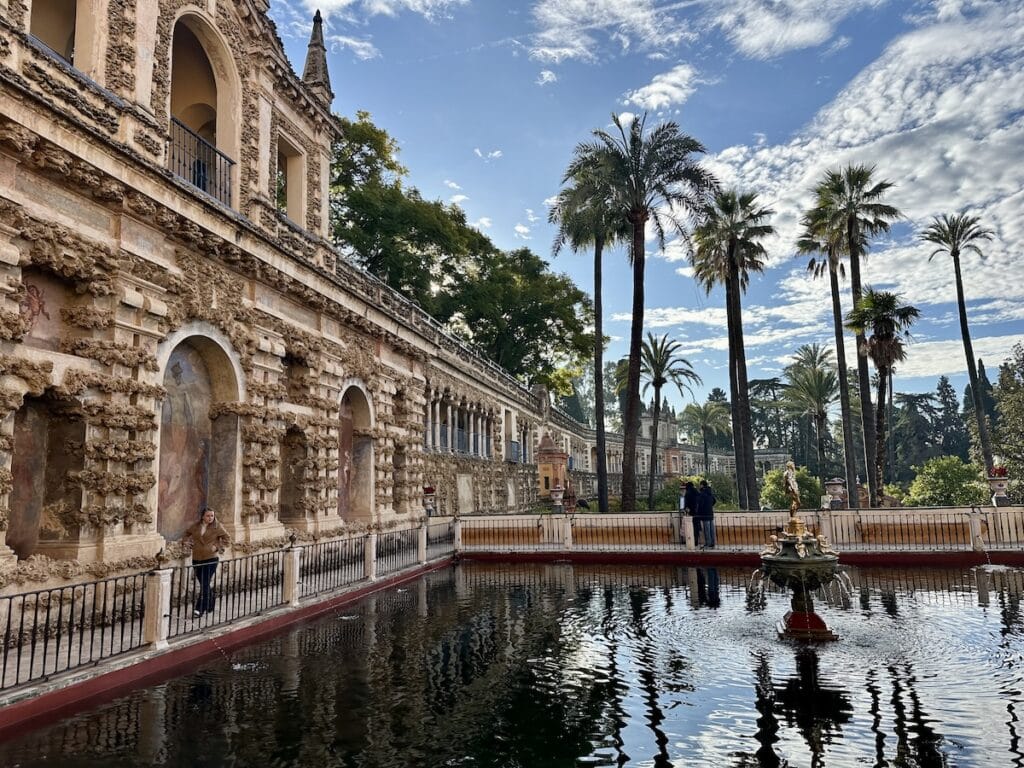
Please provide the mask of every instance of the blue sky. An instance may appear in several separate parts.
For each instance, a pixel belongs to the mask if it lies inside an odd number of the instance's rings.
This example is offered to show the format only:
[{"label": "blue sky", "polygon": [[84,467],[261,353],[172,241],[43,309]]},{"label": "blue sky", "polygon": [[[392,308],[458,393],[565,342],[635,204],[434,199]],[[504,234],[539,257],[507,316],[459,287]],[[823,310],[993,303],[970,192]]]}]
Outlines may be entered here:
[{"label": "blue sky", "polygon": [[[957,325],[952,265],[914,240],[933,214],[971,211],[997,234],[982,259],[963,258],[975,350],[993,373],[1024,332],[1024,0],[537,0],[533,2],[453,0],[272,0],[271,10],[296,70],[302,69],[312,13],[318,6],[325,15],[335,112],[351,116],[362,109],[399,141],[409,180],[427,196],[456,202],[502,248],[525,246],[549,256],[553,232],[547,221],[548,206],[574,147],[595,128],[609,126],[611,112],[650,113],[649,120],[672,119],[709,148],[706,161],[724,183],[757,191],[776,212],[777,236],[768,242],[769,269],[754,278],[743,304],[750,378],[778,375],[795,348],[814,341],[832,345],[828,283],[811,281],[792,249],[798,217],[811,200],[808,191],[824,170],[852,161],[876,164],[878,176],[897,183],[889,198],[908,218],[873,247],[866,266],[866,283],[900,293],[923,311],[907,361],[897,371],[897,391],[928,391],[946,373],[962,394],[966,367]],[[707,296],[692,281],[681,242],[672,242],[662,254],[649,237],[646,329],[678,339],[706,385],[727,388],[724,306],[719,291]],[[625,354],[631,297],[624,251],[607,255],[604,330],[613,338],[609,358]],[[592,288],[591,254],[563,253],[551,262],[589,292]]]}]

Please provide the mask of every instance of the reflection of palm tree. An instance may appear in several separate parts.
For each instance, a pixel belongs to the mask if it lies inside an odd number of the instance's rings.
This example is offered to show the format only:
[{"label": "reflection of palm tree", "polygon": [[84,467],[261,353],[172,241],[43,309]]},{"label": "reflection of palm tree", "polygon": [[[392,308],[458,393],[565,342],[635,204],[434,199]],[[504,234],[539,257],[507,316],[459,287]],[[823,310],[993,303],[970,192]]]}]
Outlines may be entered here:
[{"label": "reflection of palm tree", "polygon": [[819,659],[816,651],[810,647],[800,649],[797,654],[797,675],[786,680],[784,685],[775,689],[776,708],[786,719],[788,723],[795,723],[811,751],[812,767],[822,765],[825,745],[829,742],[831,732],[840,730],[839,726],[851,719],[853,709],[846,692],[822,687],[819,676]]}]

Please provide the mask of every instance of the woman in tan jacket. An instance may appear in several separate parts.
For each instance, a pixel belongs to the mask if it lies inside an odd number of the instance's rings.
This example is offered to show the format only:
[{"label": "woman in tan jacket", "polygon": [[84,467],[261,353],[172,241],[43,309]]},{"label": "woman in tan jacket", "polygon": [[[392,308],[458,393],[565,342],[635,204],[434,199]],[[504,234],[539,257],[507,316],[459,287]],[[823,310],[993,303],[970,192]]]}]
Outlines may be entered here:
[{"label": "woman in tan jacket", "polygon": [[198,618],[204,613],[213,612],[215,599],[211,584],[219,562],[218,557],[231,542],[230,537],[227,532],[217,520],[214,511],[209,508],[204,508],[200,519],[186,530],[183,539],[191,543],[192,551],[194,574],[199,586],[200,593],[195,605],[193,616]]}]

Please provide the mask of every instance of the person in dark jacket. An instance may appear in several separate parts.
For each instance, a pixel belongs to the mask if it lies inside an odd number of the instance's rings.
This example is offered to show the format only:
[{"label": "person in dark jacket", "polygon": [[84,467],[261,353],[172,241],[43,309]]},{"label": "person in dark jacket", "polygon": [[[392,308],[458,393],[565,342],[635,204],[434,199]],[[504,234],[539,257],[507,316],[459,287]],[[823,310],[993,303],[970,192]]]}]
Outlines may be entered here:
[{"label": "person in dark jacket", "polygon": [[684,491],[682,499],[682,509],[684,516],[692,518],[692,522],[694,534],[694,541],[698,541],[699,531],[698,522],[696,516],[696,509],[698,493],[693,481],[686,481],[684,485]]},{"label": "person in dark jacket", "polygon": [[215,597],[211,584],[219,562],[219,556],[231,542],[230,536],[216,518],[214,510],[204,507],[200,520],[187,529],[184,539],[191,543],[194,574],[199,586],[199,593],[193,614],[197,618],[214,610]]},{"label": "person in dark jacket", "polygon": [[717,500],[706,480],[701,480],[696,502],[695,524],[701,530],[702,548],[714,548],[716,543],[714,517],[714,512],[713,508]]}]

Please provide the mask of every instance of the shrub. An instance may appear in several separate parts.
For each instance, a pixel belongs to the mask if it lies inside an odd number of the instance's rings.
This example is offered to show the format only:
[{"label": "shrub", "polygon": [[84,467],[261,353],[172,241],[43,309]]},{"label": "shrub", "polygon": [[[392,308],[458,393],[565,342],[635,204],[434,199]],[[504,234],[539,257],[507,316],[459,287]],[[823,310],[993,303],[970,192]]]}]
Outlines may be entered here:
[{"label": "shrub", "polygon": [[927,460],[923,466],[913,468],[918,473],[911,484],[905,503],[912,506],[965,506],[986,504],[989,500],[990,494],[981,469],[977,465],[965,463],[957,456],[942,456]]},{"label": "shrub", "polygon": [[[760,496],[762,506],[771,509],[789,509],[790,500],[785,488],[784,470],[775,469],[769,471],[765,476]],[[823,493],[822,487],[817,479],[810,474],[806,467],[800,467],[796,473],[797,484],[800,492],[800,508],[807,509],[819,509]]]}]

